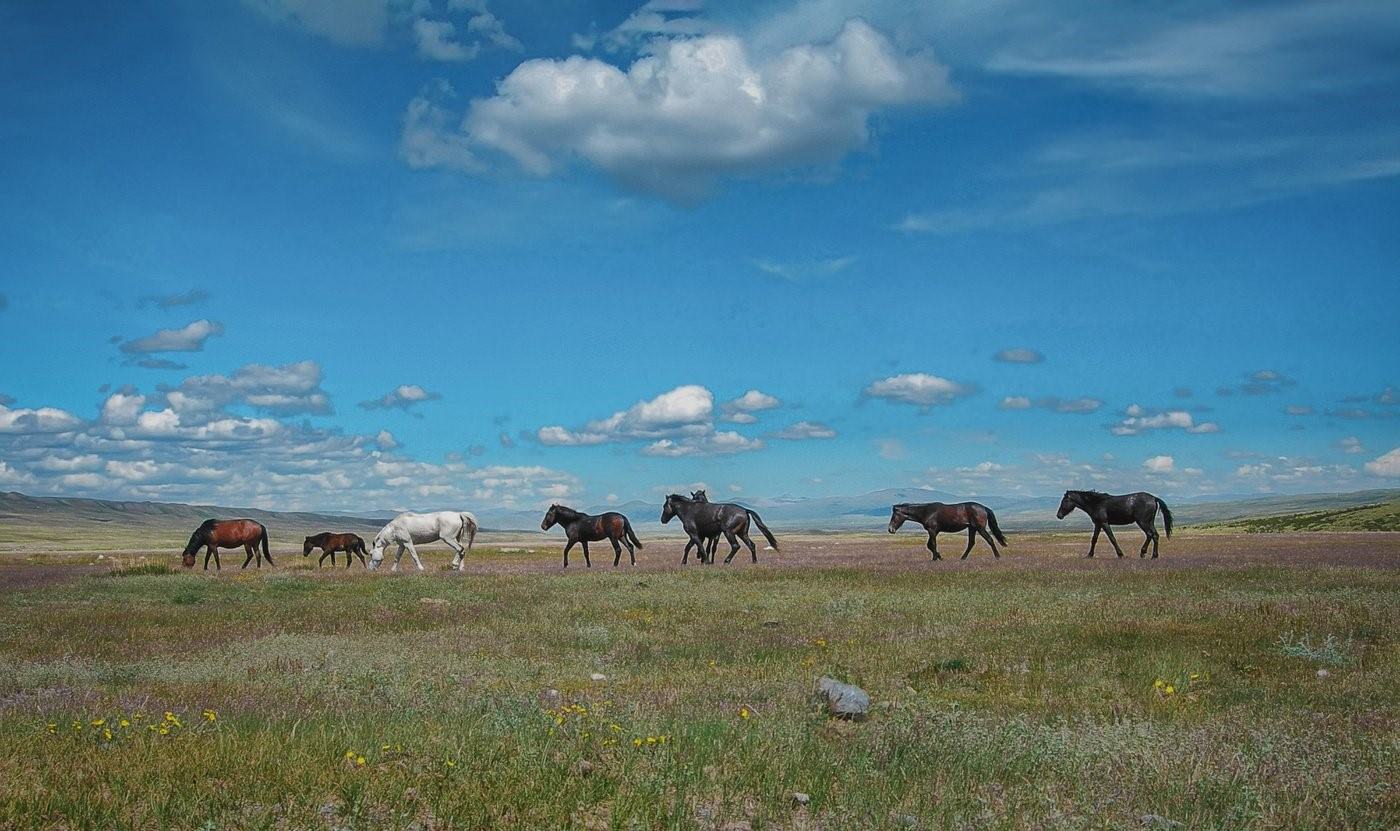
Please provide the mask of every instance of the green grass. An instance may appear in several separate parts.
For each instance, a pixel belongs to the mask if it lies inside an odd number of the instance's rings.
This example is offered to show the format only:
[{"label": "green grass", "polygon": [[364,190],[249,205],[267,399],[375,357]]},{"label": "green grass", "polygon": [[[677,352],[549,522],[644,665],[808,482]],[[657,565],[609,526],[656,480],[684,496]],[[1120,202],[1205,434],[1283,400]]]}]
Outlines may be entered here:
[{"label": "green grass", "polygon": [[1254,533],[1280,533],[1318,531],[1400,531],[1400,500],[1386,503],[1331,510],[1298,513],[1276,516],[1249,518],[1198,526],[1203,529],[1213,529]]},{"label": "green grass", "polygon": [[[736,822],[759,828],[1126,828],[1153,814],[1191,828],[1392,828],[1397,815],[1396,691],[1400,678],[1400,581],[1393,573],[1346,569],[1228,568],[1138,572],[772,570],[748,567],[659,573],[617,572],[517,576],[266,574],[97,576],[0,597],[0,827],[137,828],[721,828]],[[809,701],[814,680],[824,673],[862,685],[876,702],[869,721],[831,722]],[[1344,646],[1346,661],[1326,664],[1310,657],[1322,643]],[[808,808],[793,807],[794,791],[812,794]]]}]

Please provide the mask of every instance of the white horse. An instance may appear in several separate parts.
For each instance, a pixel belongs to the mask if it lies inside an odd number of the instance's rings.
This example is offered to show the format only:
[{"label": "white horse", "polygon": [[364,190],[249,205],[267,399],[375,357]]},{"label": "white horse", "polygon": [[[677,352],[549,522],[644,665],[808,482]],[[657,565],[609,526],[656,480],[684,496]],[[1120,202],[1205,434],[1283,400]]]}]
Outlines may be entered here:
[{"label": "white horse", "polygon": [[[406,547],[419,571],[423,571],[423,566],[413,544],[425,544],[440,540],[450,547],[455,553],[452,565],[458,570],[463,570],[466,553],[471,549],[478,527],[477,520],[471,512],[442,512],[420,514],[409,512],[401,513],[390,521],[375,537],[368,569],[376,570],[383,558],[385,548],[393,543],[398,546],[391,572],[397,570]],[[461,544],[464,533],[467,537],[465,550]]]}]

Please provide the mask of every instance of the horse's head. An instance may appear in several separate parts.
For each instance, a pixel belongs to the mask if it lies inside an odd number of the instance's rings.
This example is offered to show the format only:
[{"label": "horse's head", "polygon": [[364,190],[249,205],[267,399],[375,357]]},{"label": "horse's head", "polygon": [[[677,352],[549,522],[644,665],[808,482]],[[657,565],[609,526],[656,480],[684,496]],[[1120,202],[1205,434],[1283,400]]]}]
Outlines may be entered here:
[{"label": "horse's head", "polygon": [[888,528],[889,533],[894,534],[902,525],[907,518],[901,509],[903,506],[895,504],[892,508],[892,513]]},{"label": "horse's head", "polygon": [[700,489],[692,492],[691,497],[692,500],[698,502],[708,502],[707,491],[704,489]]},{"label": "horse's head", "polygon": [[315,546],[313,538],[308,536],[304,538],[303,551],[303,557],[309,556],[309,555]]},{"label": "horse's head", "polygon": [[677,505],[683,498],[676,494],[670,494],[666,499],[661,516],[661,524],[667,524],[673,517],[677,516]]},{"label": "horse's head", "polygon": [[182,563],[184,567],[191,568],[195,565],[196,559],[196,551],[205,544],[206,534],[206,530],[209,523],[205,523],[198,528],[192,535],[189,541],[182,552]]},{"label": "horse's head", "polygon": [[193,568],[196,562],[196,558],[194,552],[190,551],[186,551],[182,553],[182,563],[185,568]]},{"label": "horse's head", "polygon": [[1072,499],[1070,491],[1066,491],[1062,499],[1057,512],[1057,519],[1062,519],[1070,513],[1077,507],[1075,501]]},{"label": "horse's head", "polygon": [[552,504],[545,515],[541,525],[541,531],[547,531],[558,521],[557,516],[557,510],[558,506]]}]

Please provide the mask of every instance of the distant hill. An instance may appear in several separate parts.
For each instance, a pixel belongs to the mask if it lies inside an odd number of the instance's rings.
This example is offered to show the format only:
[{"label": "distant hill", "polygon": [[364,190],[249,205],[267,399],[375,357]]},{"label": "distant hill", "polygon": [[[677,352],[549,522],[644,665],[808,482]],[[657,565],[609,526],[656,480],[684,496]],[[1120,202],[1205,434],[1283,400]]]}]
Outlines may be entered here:
[{"label": "distant hill", "polygon": [[1254,517],[1204,525],[1203,528],[1238,531],[1250,533],[1271,533],[1317,531],[1400,531],[1400,499],[1380,504],[1375,504],[1328,510],[1303,512],[1263,517]]},{"label": "distant hill", "polygon": [[[190,532],[206,518],[248,517],[267,525],[274,548],[295,546],[304,535],[330,530],[355,532],[369,539],[391,514],[373,517],[152,502],[113,501],[0,493],[0,551],[109,549],[183,546]],[[1250,531],[1334,529],[1400,530],[1400,489],[1343,493],[1170,501],[1178,526]],[[850,497],[782,497],[733,500],[759,511],[770,528],[788,531],[881,531],[894,502],[955,501],[954,495],[934,490],[910,488],[881,490]],[[1050,530],[1081,530],[1088,522],[1078,514],[1061,522],[1054,519],[1059,496],[1029,497],[976,496],[976,500],[994,508],[1001,526],[1009,531]],[[654,503],[635,501],[614,506],[594,505],[581,508],[593,514],[616,509],[628,515],[642,537],[683,534],[677,522],[664,527],[659,523],[660,499]],[[466,507],[475,511],[483,530],[538,532],[543,509],[503,509]]]}]

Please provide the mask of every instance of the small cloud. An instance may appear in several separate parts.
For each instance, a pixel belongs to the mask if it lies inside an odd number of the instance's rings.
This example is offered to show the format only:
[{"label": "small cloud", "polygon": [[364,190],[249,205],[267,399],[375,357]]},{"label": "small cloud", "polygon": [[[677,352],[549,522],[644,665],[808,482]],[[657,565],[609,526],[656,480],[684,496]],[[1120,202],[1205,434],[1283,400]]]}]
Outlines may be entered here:
[{"label": "small cloud", "polygon": [[223,334],[224,329],[221,323],[205,319],[201,319],[190,323],[179,329],[162,329],[151,335],[122,342],[119,348],[123,353],[136,355],[141,354],[176,352],[198,352],[203,350],[205,343],[210,337]]},{"label": "small cloud", "polygon": [[441,399],[441,394],[434,392],[430,392],[418,385],[401,385],[378,399],[361,402],[359,406],[367,410],[392,409],[399,409],[407,411],[414,406],[423,402]]},{"label": "small cloud", "polygon": [[817,439],[833,439],[838,435],[835,430],[819,422],[804,421],[795,423],[777,433],[774,438],[793,441]]},{"label": "small cloud", "polygon": [[1032,408],[1032,402],[1028,397],[1022,396],[1009,396],[1003,398],[999,405],[1000,409],[1011,410],[1022,410]]},{"label": "small cloud", "polygon": [[777,408],[782,405],[780,399],[756,389],[750,389],[740,397],[724,403],[721,407],[723,414],[724,420],[735,423],[748,424],[756,422],[757,418],[754,413]]},{"label": "small cloud", "polygon": [[376,444],[382,450],[392,450],[399,447],[399,443],[391,432],[387,430],[380,430],[376,437]]},{"label": "small cloud", "polygon": [[1219,425],[1213,422],[1196,422],[1190,412],[1183,410],[1149,410],[1134,403],[1125,410],[1125,418],[1110,427],[1110,431],[1116,436],[1130,436],[1153,430],[1168,429],[1180,429],[1188,433],[1197,434],[1214,433],[1219,432]]},{"label": "small cloud", "polygon": [[419,18],[413,21],[413,31],[419,56],[430,59],[447,62],[458,62],[470,60],[476,57],[480,51],[480,43],[464,44],[456,40],[456,26],[450,21],[437,21]]},{"label": "small cloud", "polygon": [[1033,401],[1029,398],[1024,396],[1010,396],[1003,399],[999,405],[1000,409],[1015,410],[1024,410],[1034,407],[1058,413],[1071,414],[1089,414],[1095,412],[1102,407],[1103,401],[1090,397],[1082,397],[1071,399],[1064,399],[1054,396],[1042,397]]},{"label": "small cloud", "polygon": [[188,365],[180,362],[162,358],[144,358],[131,362],[136,366],[143,368],[159,370],[181,370],[188,369]]},{"label": "small cloud", "polygon": [[642,453],[649,456],[668,457],[704,456],[709,455],[728,455],[759,450],[765,446],[762,440],[748,438],[734,431],[722,431],[700,436],[677,439],[661,439],[643,448]]},{"label": "small cloud", "polygon": [[1297,385],[1295,381],[1274,370],[1268,369],[1263,369],[1250,374],[1244,384],[1239,385],[1239,389],[1243,394],[1252,396],[1273,394]]},{"label": "small cloud", "polygon": [[1284,412],[1290,416],[1304,416],[1314,414],[1314,408],[1307,405],[1289,405],[1284,408]]},{"label": "small cloud", "polygon": [[798,282],[807,278],[828,276],[845,270],[856,262],[857,258],[853,256],[843,256],[818,261],[799,263],[787,263],[766,259],[756,259],[750,260],[754,267],[771,276],[792,282]]},{"label": "small cloud", "polygon": [[186,292],[166,295],[147,295],[140,298],[137,305],[141,307],[155,306],[163,309],[193,305],[207,300],[210,296],[207,291],[200,289],[193,289]]},{"label": "small cloud", "polygon": [[1340,440],[1339,445],[1343,451],[1348,454],[1358,454],[1364,452],[1365,448],[1359,438],[1355,436],[1349,436]]},{"label": "small cloud", "polygon": [[1044,359],[1042,353],[1032,349],[1021,347],[1001,350],[994,355],[994,360],[1005,363],[1030,364],[1042,363]]},{"label": "small cloud", "polygon": [[1157,473],[1169,473],[1175,470],[1173,457],[1169,455],[1157,455],[1147,459],[1142,463],[1143,468],[1150,472]]},{"label": "small cloud", "polygon": [[877,398],[892,402],[915,405],[925,409],[934,406],[948,404],[959,398],[971,395],[974,391],[973,387],[928,373],[906,373],[875,381],[865,388],[864,395],[871,398]]},{"label": "small cloud", "polygon": [[510,436],[509,432],[501,431],[498,437],[498,440],[501,447],[509,449],[516,446],[516,441]]},{"label": "small cloud", "polygon": [[904,445],[900,440],[892,438],[885,438],[876,440],[879,456],[884,459],[891,460],[896,460],[904,458],[908,453]]},{"label": "small cloud", "polygon": [[1398,447],[1365,464],[1365,470],[1372,475],[1384,477],[1400,477],[1400,447]]}]

